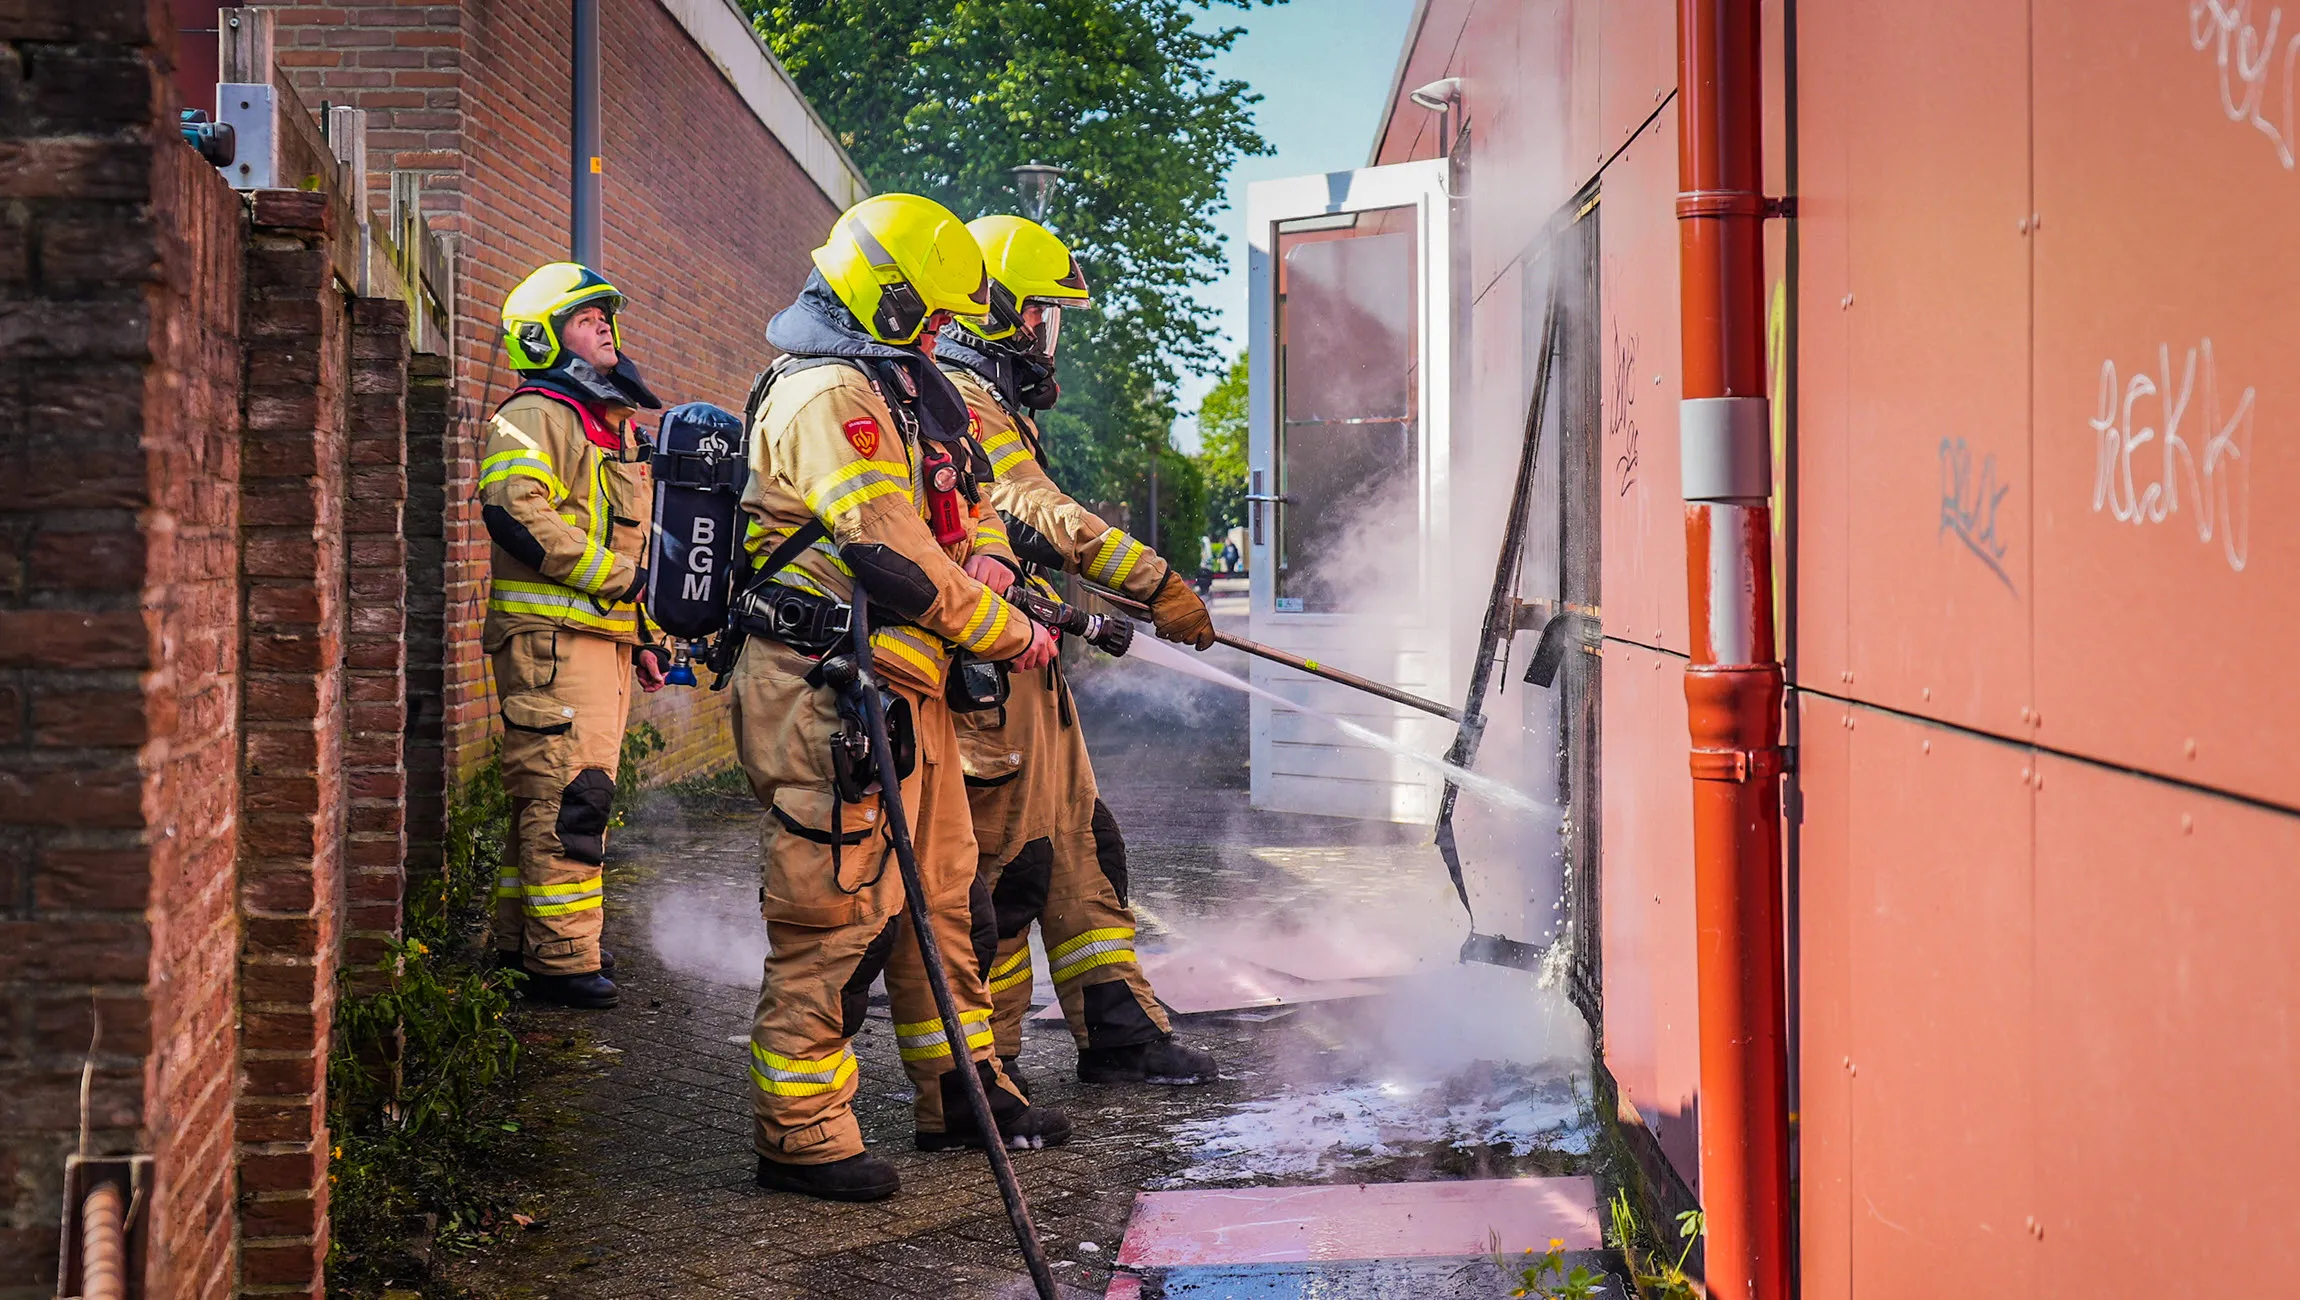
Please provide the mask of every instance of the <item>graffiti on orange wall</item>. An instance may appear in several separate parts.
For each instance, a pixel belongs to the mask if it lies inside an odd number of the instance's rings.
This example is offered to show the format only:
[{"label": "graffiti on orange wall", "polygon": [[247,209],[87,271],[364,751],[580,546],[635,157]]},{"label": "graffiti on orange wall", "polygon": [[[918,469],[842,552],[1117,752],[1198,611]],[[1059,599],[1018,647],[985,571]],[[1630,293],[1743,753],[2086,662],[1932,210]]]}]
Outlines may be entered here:
[{"label": "graffiti on orange wall", "polygon": [[[2190,42],[2198,52],[2211,50],[2217,66],[2221,106],[2229,121],[2254,125],[2271,142],[2285,170],[2295,170],[2295,63],[2300,60],[2300,31],[2284,32],[2282,7],[2268,9],[2264,29],[2256,20],[2258,11],[2250,0],[2189,0]],[[2280,49],[2279,36],[2290,36]]]},{"label": "graffiti on orange wall", "polygon": [[[2201,543],[2218,541],[2231,570],[2243,571],[2249,552],[2249,496],[2256,390],[2246,386],[2225,417],[2210,338],[2188,350],[2176,384],[2169,345],[2160,345],[2157,372],[2134,371],[2120,384],[2114,358],[2101,362],[2098,413],[2089,421],[2097,440],[2093,511],[2136,526],[2159,525],[2187,509]],[[2201,452],[2191,439],[2203,434]]]},{"label": "graffiti on orange wall", "polygon": [[1943,437],[1939,444],[1940,484],[1940,535],[1954,535],[2017,597],[2018,591],[2003,562],[2009,545],[1997,532],[1999,506],[2010,491],[2010,485],[1999,482],[1996,453],[1990,452],[1977,456],[1965,437]]},{"label": "graffiti on orange wall", "polygon": [[1639,461],[1639,430],[1634,412],[1636,367],[1640,337],[1633,331],[1624,342],[1617,320],[1611,323],[1612,338],[1613,402],[1607,413],[1606,444],[1619,447],[1614,459],[1618,481],[1618,494],[1625,497],[1638,480]]}]

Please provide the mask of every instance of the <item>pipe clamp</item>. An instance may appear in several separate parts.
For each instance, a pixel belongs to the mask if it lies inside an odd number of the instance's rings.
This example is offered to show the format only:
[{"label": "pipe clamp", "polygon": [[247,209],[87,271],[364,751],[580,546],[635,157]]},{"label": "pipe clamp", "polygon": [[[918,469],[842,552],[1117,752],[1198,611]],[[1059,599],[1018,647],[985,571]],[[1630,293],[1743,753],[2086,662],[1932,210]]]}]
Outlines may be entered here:
[{"label": "pipe clamp", "polygon": [[1680,404],[1681,471],[1683,496],[1687,502],[1763,503],[1772,493],[1771,437],[1768,399],[1761,397],[1684,398]]}]

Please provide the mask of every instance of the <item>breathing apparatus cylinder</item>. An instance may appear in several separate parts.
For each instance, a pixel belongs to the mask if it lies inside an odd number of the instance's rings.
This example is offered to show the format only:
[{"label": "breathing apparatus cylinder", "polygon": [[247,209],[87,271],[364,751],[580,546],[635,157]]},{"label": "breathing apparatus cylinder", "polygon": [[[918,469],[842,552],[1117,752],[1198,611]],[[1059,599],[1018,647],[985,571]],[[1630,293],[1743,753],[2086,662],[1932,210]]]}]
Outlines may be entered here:
[{"label": "breathing apparatus cylinder", "polygon": [[656,486],[645,598],[647,613],[669,636],[694,641],[713,636],[726,626],[730,593],[742,541],[741,495],[747,476],[747,431],[739,417],[717,406],[698,402],[677,406],[664,415],[652,463]]}]

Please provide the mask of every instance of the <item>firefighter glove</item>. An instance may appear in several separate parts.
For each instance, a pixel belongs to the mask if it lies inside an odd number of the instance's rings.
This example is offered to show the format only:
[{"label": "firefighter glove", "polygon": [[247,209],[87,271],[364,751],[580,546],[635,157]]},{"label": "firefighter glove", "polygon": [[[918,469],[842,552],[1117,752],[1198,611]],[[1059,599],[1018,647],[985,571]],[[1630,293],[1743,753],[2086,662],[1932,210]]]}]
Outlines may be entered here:
[{"label": "firefighter glove", "polygon": [[1214,644],[1214,626],[1206,606],[1190,585],[1170,568],[1148,601],[1157,634],[1162,639],[1191,645],[1194,649],[1202,651]]}]

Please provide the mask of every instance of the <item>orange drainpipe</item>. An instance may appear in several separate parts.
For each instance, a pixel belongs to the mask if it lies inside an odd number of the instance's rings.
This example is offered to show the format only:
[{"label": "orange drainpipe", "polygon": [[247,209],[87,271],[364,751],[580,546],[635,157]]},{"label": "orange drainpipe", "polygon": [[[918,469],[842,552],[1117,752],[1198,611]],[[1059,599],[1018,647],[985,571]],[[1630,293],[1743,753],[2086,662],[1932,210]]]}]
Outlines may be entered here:
[{"label": "orange drainpipe", "polygon": [[1790,1273],[1780,777],[1783,671],[1774,639],[1770,493],[1772,483],[1764,343],[1761,40],[1758,0],[1679,0],[1678,25],[1683,402],[1681,412],[1691,656],[1685,679],[1690,721],[1699,995],[1701,1196],[1707,1215],[1706,1274],[1710,1296],[1738,1300],[1789,1300]]}]

